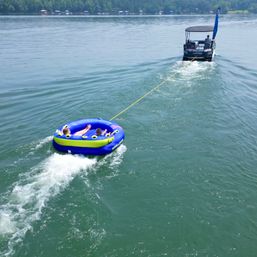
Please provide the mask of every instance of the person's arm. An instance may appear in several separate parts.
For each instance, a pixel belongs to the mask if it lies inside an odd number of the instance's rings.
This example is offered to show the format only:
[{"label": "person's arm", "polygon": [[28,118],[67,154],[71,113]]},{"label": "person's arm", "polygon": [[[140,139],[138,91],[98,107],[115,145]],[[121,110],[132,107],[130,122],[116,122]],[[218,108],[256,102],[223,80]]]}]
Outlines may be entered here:
[{"label": "person's arm", "polygon": [[78,131],[73,135],[80,136],[81,136],[87,132],[91,129],[91,125],[89,124],[88,124],[85,129],[81,130],[82,131]]}]

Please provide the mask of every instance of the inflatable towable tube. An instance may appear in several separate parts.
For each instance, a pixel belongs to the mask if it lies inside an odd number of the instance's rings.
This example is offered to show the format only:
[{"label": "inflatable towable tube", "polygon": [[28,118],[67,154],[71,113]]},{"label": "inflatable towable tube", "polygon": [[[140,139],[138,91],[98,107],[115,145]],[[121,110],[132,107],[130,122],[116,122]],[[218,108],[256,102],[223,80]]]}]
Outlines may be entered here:
[{"label": "inflatable towable tube", "polygon": [[[125,136],[124,131],[118,124],[98,118],[94,119],[88,119],[80,120],[68,123],[64,126],[57,129],[53,137],[53,145],[55,149],[62,152],[66,152],[74,154],[93,155],[104,155],[110,153],[120,146],[123,141]],[[87,125],[91,126],[89,131],[82,135],[76,135],[76,132],[83,130]],[[70,129],[70,134],[63,135],[63,128],[66,126]],[[96,132],[99,127],[103,133],[97,136],[97,132]]]}]

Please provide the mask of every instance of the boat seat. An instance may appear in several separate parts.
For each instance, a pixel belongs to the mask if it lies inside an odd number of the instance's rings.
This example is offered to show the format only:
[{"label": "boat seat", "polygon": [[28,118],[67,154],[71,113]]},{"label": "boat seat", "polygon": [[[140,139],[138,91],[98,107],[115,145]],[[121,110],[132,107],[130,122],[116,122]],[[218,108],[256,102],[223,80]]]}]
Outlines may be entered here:
[{"label": "boat seat", "polygon": [[186,43],[186,49],[196,49],[196,45],[195,42],[189,41]]}]

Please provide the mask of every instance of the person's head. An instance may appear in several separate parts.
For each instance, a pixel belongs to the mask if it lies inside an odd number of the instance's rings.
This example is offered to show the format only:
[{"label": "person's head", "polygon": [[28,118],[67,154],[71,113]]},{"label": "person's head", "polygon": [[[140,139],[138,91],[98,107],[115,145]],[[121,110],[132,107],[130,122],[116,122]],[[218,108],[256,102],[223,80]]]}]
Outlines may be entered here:
[{"label": "person's head", "polygon": [[102,130],[99,128],[97,128],[96,131],[96,135],[99,136],[102,134]]},{"label": "person's head", "polygon": [[209,38],[209,35],[207,35],[207,38]]},{"label": "person's head", "polygon": [[64,126],[63,130],[63,134],[66,135],[70,134],[70,130],[67,125],[65,126]]}]

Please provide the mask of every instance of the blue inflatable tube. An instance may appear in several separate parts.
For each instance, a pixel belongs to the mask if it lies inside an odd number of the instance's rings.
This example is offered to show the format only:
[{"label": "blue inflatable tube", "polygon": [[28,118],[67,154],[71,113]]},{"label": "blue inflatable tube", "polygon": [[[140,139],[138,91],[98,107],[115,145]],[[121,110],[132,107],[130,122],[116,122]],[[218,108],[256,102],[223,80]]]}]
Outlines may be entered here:
[{"label": "blue inflatable tube", "polygon": [[[121,126],[113,122],[108,121],[98,118],[94,119],[85,119],[71,122],[57,129],[53,137],[53,145],[56,150],[73,154],[92,155],[105,155],[110,153],[122,144],[125,136],[124,131]],[[84,134],[79,133],[87,126],[90,126],[90,129]],[[69,134],[64,134],[64,129],[66,126],[69,130]],[[99,129],[101,133],[99,135]]]}]

